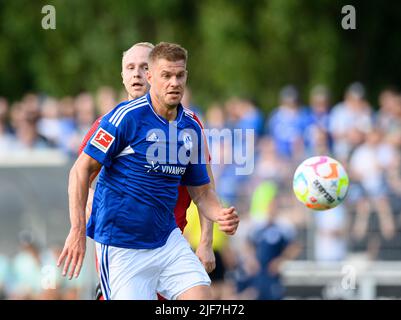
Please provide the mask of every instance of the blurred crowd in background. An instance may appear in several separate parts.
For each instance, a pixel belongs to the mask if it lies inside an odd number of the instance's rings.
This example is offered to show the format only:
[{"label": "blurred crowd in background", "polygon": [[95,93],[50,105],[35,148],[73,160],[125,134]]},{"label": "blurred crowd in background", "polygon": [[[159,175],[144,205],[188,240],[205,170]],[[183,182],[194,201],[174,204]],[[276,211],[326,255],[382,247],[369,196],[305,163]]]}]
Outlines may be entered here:
[{"label": "blurred crowd in background", "polygon": [[[209,138],[214,177],[218,194],[226,206],[235,205],[241,217],[241,224],[237,234],[229,239],[216,230],[214,247],[218,266],[212,275],[215,298],[243,299],[278,299],[285,296],[279,273],[282,263],[291,259],[322,261],[343,261],[353,256],[369,260],[401,260],[401,94],[397,89],[389,87],[382,90],[376,101],[367,101],[364,84],[355,82],[345,89],[343,101],[333,101],[329,88],[320,85],[313,88],[307,101],[302,100],[296,87],[287,84],[278,94],[278,104],[267,114],[249,98],[237,97],[200,107],[192,100],[189,89],[182,104],[194,110],[202,120],[206,129],[253,129],[255,134],[254,149],[254,169],[251,175],[238,175],[235,170],[243,165],[234,162],[224,163],[224,155],[243,150],[240,138],[228,144]],[[32,93],[26,94],[21,100],[11,103],[0,96],[0,159],[12,154],[24,156],[33,150],[58,150],[74,160],[82,139],[97,117],[106,113],[127,97],[108,87],[102,87],[94,94],[84,92],[75,97],[55,98]],[[81,297],[82,282],[60,280],[56,290],[43,290],[36,281],[41,275],[43,265],[54,265],[59,248],[38,248],[32,235],[21,234],[21,251],[12,256],[0,255],[0,299],[29,298],[41,298],[72,299]],[[295,169],[305,158],[317,155],[329,155],[341,162],[349,173],[350,185],[345,203],[329,211],[311,212],[298,202],[292,192],[292,180]],[[186,235],[196,250],[196,228],[190,220]]]}]

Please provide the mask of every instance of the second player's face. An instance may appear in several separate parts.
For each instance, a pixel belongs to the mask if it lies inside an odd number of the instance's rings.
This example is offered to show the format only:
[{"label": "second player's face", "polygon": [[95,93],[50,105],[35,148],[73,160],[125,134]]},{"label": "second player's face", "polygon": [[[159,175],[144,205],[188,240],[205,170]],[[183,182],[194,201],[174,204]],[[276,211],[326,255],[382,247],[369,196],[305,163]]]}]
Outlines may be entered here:
[{"label": "second player's face", "polygon": [[152,65],[151,69],[148,73],[148,81],[150,82],[152,91],[156,96],[160,103],[168,107],[177,106],[180,102],[183,96],[187,78],[186,62],[182,60],[178,61],[169,61],[165,59],[157,59]]},{"label": "second player's face", "polygon": [[147,47],[141,46],[136,46],[127,51],[124,56],[122,60],[122,73],[123,83],[128,94],[130,99],[135,99],[142,96],[147,93],[149,89],[149,85],[146,79],[146,73],[148,69],[148,59],[151,49]]}]

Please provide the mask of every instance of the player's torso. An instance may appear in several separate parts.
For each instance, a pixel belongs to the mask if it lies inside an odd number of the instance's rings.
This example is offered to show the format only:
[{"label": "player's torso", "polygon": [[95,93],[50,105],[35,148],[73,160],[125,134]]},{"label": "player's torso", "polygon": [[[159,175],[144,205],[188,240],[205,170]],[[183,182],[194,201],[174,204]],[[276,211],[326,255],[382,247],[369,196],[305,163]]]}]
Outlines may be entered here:
[{"label": "player's torso", "polygon": [[[159,200],[164,201],[166,197],[174,196],[174,205],[177,194],[177,188],[183,175],[184,175],[190,158],[193,147],[192,141],[193,137],[190,133],[191,126],[187,119],[184,118],[182,109],[178,111],[177,119],[171,123],[155,114],[150,106],[146,105],[140,108],[143,109],[136,113],[136,133],[123,150],[114,158],[111,166],[102,170],[100,181],[106,180],[116,189],[121,192],[126,192],[130,194],[139,194],[143,197],[153,197],[156,193]],[[169,190],[171,192],[162,192]]]}]

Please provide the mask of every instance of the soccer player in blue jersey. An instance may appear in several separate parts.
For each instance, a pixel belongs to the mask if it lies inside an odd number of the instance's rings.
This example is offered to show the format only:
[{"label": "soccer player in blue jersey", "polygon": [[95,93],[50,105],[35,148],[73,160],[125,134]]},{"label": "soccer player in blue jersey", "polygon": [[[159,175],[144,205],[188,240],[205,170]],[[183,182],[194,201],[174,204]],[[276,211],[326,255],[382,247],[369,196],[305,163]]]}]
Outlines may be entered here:
[{"label": "soccer player in blue jersey", "polygon": [[221,230],[232,236],[236,230],[240,221],[234,207],[223,209],[211,185],[204,162],[203,141],[200,126],[180,104],[187,78],[187,51],[176,44],[161,43],[152,50],[149,57],[149,69],[147,79],[151,86],[150,92],[141,98],[120,104],[102,119],[99,128],[71,170],[69,184],[69,195],[71,228],[58,264],[64,263],[64,273],[71,267],[70,272],[78,276],[83,262],[86,244],[85,208],[88,192],[89,176],[103,165],[94,197],[92,212],[88,226],[87,235],[95,240],[100,266],[102,290],[107,299],[156,299],[156,291],[169,299],[210,299],[210,280],[204,268],[177,227],[173,213],[179,184],[186,185],[191,196],[201,214],[218,223]]}]

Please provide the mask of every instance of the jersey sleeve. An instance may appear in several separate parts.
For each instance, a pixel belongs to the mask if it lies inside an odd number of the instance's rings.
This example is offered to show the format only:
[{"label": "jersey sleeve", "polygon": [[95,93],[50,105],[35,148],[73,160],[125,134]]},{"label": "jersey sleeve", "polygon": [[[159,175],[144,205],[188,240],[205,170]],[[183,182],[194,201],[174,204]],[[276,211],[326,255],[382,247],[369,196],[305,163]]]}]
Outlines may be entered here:
[{"label": "jersey sleeve", "polygon": [[210,183],[210,180],[204,159],[204,145],[205,143],[201,129],[200,125],[196,130],[196,134],[197,136],[195,140],[199,143],[194,144],[194,148],[197,148],[196,152],[192,153],[194,154],[191,158],[187,166],[186,172],[183,176],[181,182],[182,185],[191,186],[198,186]]},{"label": "jersey sleeve", "polygon": [[84,152],[96,160],[104,166],[109,167],[112,163],[113,159],[125,148],[129,145],[130,140],[135,133],[136,129],[136,123],[133,117],[128,116],[128,115],[119,121],[114,121],[119,118],[113,115],[119,111],[115,111],[103,117],[98,128],[92,136],[85,147]]}]

